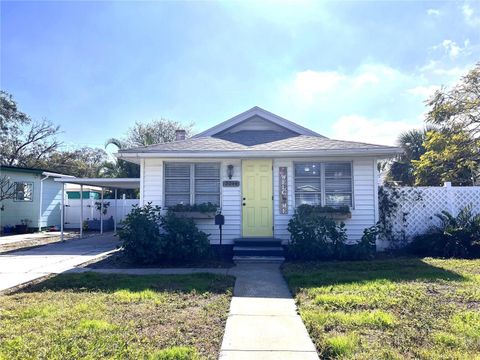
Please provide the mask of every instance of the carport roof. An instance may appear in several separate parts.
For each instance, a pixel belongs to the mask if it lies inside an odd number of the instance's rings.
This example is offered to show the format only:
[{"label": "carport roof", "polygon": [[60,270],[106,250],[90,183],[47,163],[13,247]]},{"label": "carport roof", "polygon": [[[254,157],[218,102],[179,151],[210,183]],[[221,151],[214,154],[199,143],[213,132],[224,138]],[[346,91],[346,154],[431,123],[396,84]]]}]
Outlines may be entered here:
[{"label": "carport roof", "polygon": [[140,178],[56,178],[55,181],[65,183],[103,187],[123,189],[135,189],[140,188]]}]

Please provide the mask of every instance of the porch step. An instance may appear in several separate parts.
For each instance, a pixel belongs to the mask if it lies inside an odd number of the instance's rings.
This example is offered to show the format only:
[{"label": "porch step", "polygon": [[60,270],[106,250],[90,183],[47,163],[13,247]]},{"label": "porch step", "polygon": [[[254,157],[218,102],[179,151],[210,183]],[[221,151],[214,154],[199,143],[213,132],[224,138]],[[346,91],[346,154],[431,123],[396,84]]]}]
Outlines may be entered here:
[{"label": "porch step", "polygon": [[234,245],[233,251],[235,256],[283,256],[284,252],[283,247],[279,246],[242,246]]},{"label": "porch step", "polygon": [[282,240],[271,237],[272,238],[266,237],[253,238],[247,237],[249,238],[240,238],[234,239],[235,246],[241,247],[245,246],[246,247],[254,246],[255,247],[280,247],[281,245],[281,241]]},{"label": "porch step", "polygon": [[234,256],[233,259],[234,263],[277,263],[282,262],[286,259],[282,256]]},{"label": "porch step", "polygon": [[284,261],[284,250],[281,244],[281,239],[262,237],[260,238],[238,238],[234,240],[233,255],[234,262],[259,262]]}]

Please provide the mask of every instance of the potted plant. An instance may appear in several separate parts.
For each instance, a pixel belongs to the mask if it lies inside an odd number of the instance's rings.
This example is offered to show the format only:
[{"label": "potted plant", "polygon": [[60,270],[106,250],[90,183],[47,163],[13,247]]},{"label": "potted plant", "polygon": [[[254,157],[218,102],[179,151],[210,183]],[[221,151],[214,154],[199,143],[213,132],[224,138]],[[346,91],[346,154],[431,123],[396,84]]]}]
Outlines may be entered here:
[{"label": "potted plant", "polygon": [[177,217],[199,219],[214,219],[218,209],[218,206],[209,202],[210,203],[195,204],[191,205],[179,204],[169,207],[168,210],[173,212]]}]

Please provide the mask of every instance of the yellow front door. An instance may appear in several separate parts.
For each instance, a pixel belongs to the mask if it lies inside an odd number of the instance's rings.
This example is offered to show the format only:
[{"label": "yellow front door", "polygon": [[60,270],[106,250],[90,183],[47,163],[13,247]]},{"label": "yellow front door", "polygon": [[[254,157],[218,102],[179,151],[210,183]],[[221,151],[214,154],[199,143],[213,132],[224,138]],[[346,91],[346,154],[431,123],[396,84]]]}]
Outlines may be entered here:
[{"label": "yellow front door", "polygon": [[242,205],[242,219],[243,237],[269,237],[273,235],[273,202],[272,198],[273,194],[272,171],[272,160],[265,160],[242,160],[242,194],[243,198]]}]

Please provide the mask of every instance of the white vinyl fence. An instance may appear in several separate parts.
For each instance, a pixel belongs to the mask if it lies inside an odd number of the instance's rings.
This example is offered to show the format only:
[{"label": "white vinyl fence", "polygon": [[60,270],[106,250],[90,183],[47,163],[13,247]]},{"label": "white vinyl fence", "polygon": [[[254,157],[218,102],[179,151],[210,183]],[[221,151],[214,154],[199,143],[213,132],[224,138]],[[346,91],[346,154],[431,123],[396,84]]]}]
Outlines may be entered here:
[{"label": "white vinyl fence", "polygon": [[413,236],[424,233],[433,227],[439,225],[439,220],[436,215],[445,210],[456,216],[460,210],[470,205],[474,214],[480,213],[480,187],[452,187],[448,182],[442,187],[404,187],[393,189],[385,188],[385,191],[389,193],[391,199],[397,203],[397,207],[390,217],[390,222],[392,226],[392,233],[395,237],[410,240]]},{"label": "white vinyl fence", "polygon": [[[80,229],[80,223],[81,199],[65,199],[65,229]],[[133,205],[137,205],[139,203],[139,199],[117,199],[117,207],[116,216],[117,224],[122,221],[131,210]],[[95,204],[101,201],[98,199],[83,199],[83,219],[86,220],[100,219],[100,213]],[[110,203],[107,209],[107,213],[102,216],[105,221],[111,217],[115,218],[115,199],[104,199],[104,203]]]}]

